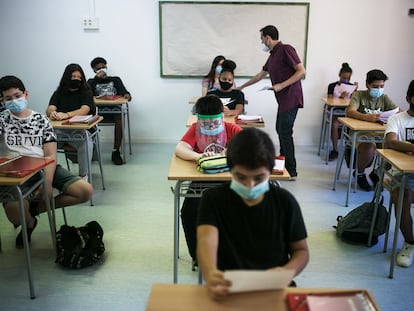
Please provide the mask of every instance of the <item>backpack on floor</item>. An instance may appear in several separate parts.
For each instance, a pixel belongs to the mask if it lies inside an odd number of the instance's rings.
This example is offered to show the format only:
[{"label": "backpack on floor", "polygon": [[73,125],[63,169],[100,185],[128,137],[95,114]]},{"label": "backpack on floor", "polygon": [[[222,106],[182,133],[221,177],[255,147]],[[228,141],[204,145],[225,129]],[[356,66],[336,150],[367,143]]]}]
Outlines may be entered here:
[{"label": "backpack on floor", "polygon": [[55,262],[67,268],[78,269],[93,265],[100,260],[105,250],[104,244],[102,240],[103,236],[103,228],[95,221],[91,221],[84,226],[79,228],[72,226],[62,225],[56,236],[57,256]]},{"label": "backpack on floor", "polygon": [[[374,208],[375,207],[374,202],[366,202],[351,211],[345,216],[338,216],[337,220],[336,232],[337,236],[344,241],[352,244],[367,245],[372,219]],[[378,236],[385,234],[388,216],[386,208],[382,205],[383,197],[379,203],[377,216],[370,245],[372,246],[378,243]]]}]

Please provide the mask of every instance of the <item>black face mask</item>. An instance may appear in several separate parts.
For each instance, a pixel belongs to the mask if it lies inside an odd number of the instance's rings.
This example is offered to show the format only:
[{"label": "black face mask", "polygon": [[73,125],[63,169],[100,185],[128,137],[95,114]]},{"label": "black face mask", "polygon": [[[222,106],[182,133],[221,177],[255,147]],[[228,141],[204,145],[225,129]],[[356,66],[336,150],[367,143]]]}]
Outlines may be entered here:
[{"label": "black face mask", "polygon": [[72,89],[79,89],[81,85],[81,82],[83,81],[79,80],[75,79],[77,80],[71,80],[70,83],[69,87]]},{"label": "black face mask", "polygon": [[414,104],[412,103],[410,103],[410,109],[414,114]]},{"label": "black face mask", "polygon": [[232,83],[219,81],[220,87],[224,90],[229,90],[233,85]]}]

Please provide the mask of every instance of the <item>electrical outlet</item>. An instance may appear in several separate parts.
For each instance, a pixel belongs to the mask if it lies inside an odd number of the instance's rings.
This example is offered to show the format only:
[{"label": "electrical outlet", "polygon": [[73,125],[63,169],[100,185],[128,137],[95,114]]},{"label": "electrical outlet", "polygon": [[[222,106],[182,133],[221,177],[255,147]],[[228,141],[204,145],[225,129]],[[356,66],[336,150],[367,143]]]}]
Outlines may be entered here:
[{"label": "electrical outlet", "polygon": [[83,19],[83,28],[86,30],[94,30],[99,29],[99,18],[95,17],[87,17]]}]

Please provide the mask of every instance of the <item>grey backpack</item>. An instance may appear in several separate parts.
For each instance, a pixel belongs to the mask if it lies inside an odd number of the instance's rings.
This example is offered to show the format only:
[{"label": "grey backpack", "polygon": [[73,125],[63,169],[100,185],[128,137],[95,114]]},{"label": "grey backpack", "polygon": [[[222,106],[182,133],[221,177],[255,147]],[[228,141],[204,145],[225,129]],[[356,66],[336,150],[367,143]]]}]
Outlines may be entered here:
[{"label": "grey backpack", "polygon": [[[366,202],[351,211],[346,215],[337,217],[337,226],[334,226],[337,236],[346,242],[353,244],[367,245],[372,219],[374,208],[374,202]],[[388,216],[386,208],[382,205],[383,197],[378,207],[378,211],[372,237],[370,244],[372,246],[378,243],[378,236],[385,234]]]}]

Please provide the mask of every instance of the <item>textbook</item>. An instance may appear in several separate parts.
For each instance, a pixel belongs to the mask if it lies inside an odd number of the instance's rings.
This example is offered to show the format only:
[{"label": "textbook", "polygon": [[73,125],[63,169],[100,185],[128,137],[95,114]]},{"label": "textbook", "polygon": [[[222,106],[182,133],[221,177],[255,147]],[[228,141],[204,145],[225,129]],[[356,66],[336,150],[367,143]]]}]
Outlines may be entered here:
[{"label": "textbook", "polygon": [[284,173],[285,167],[285,157],[283,156],[276,156],[275,159],[275,164],[272,170],[272,174],[281,175]]},{"label": "textbook", "polygon": [[63,124],[90,124],[96,121],[99,117],[99,115],[86,115],[82,116],[75,116],[63,122]]},{"label": "textbook", "polygon": [[54,162],[54,159],[42,158],[31,157],[25,156],[19,156],[12,158],[3,158],[5,157],[0,158],[0,176],[5,177],[16,177],[18,178],[23,177],[48,165],[49,164]]},{"label": "textbook", "polygon": [[361,311],[378,311],[374,304],[366,292],[360,291],[356,291],[354,292],[320,293],[288,293],[286,296],[286,301],[289,311],[330,311],[332,310],[337,311],[352,311],[356,310]]}]

